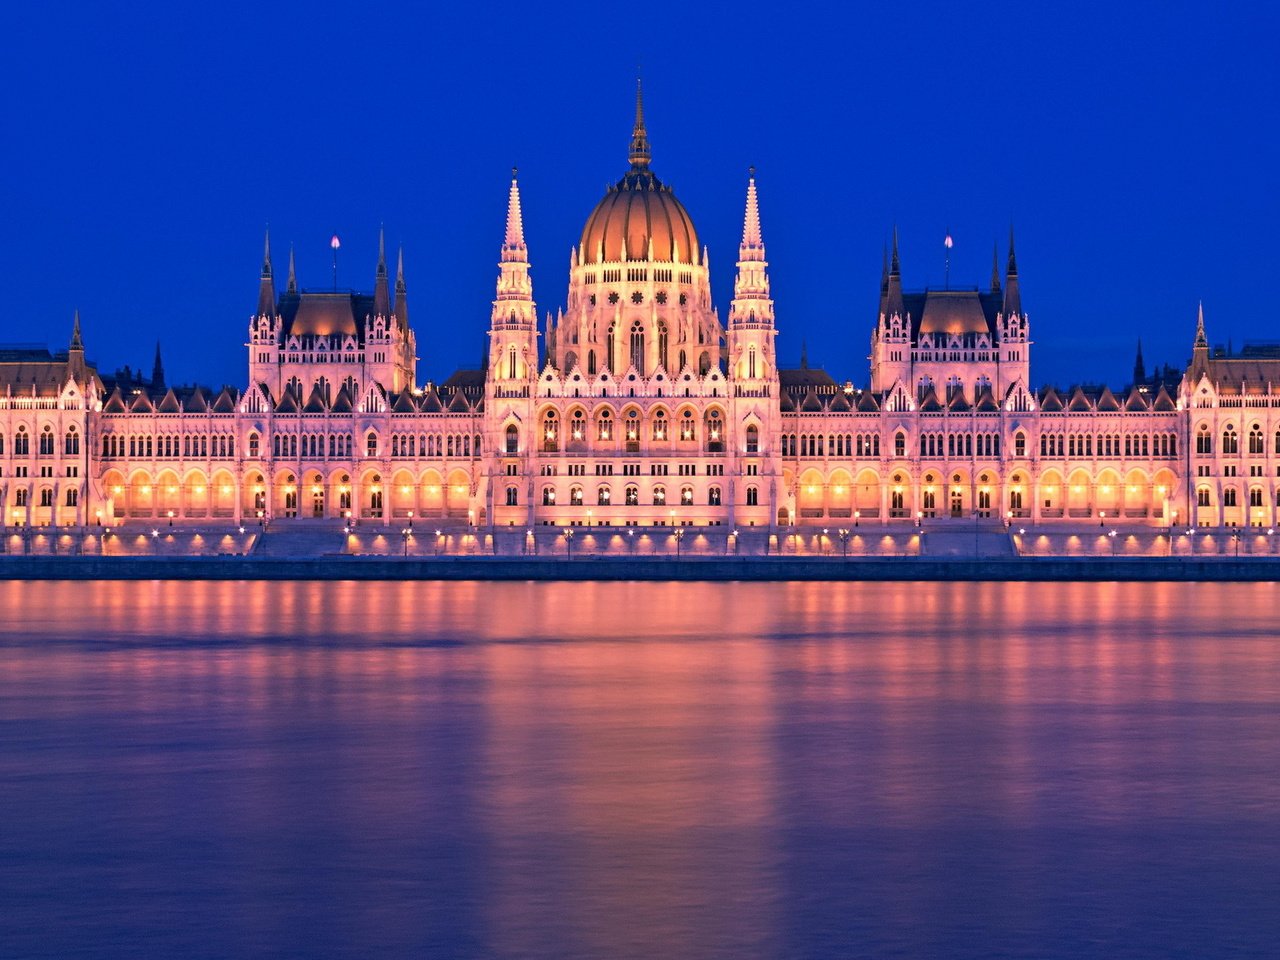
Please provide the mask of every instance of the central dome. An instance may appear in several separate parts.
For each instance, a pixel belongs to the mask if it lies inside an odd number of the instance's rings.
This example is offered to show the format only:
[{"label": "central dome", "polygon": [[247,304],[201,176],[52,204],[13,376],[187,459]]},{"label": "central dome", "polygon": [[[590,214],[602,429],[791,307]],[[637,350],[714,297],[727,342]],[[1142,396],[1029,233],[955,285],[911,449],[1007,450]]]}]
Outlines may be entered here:
[{"label": "central dome", "polygon": [[583,263],[649,260],[651,251],[653,260],[694,264],[697,260],[699,246],[695,229],[688,213],[669,187],[663,184],[649,168],[651,156],[644,121],[641,94],[638,85],[635,123],[630,152],[631,169],[616,185],[612,186],[587,219],[579,247]]}]

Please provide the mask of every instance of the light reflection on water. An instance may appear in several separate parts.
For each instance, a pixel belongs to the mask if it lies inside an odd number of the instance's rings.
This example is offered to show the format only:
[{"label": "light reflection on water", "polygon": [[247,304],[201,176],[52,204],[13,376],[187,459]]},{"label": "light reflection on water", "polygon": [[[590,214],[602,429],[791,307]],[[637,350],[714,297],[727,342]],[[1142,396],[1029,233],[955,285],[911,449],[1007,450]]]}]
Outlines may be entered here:
[{"label": "light reflection on water", "polygon": [[1280,930],[1280,661],[1271,584],[838,584],[4,583],[0,590],[0,866],[0,955],[20,956],[186,955],[688,957],[729,956],[1269,956]]}]

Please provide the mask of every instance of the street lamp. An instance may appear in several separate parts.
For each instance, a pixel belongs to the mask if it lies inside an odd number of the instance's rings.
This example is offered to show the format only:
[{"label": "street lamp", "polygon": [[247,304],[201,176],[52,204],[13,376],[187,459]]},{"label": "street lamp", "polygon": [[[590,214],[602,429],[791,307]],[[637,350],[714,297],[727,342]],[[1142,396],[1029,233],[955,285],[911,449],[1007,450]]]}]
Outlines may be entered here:
[{"label": "street lamp", "polygon": [[842,557],[847,560],[847,546],[852,532],[846,528],[842,528],[837,532],[842,545]]},{"label": "street lamp", "polygon": [[572,560],[572,542],[575,534],[573,529],[570,527],[566,527],[563,534],[566,542],[567,552],[567,559]]},{"label": "street lamp", "polygon": [[683,528],[676,528],[673,535],[674,535],[676,544],[676,552],[677,560],[680,560],[680,547],[684,532]]},{"label": "street lamp", "polygon": [[735,557],[738,553],[739,547],[739,531],[735,528],[732,532],[734,540],[734,550],[733,550]]},{"label": "street lamp", "polygon": [[1115,539],[1117,535],[1117,531],[1113,529],[1109,532],[1108,536],[1110,540],[1111,550],[1111,555],[1114,556],[1115,554]]},{"label": "street lamp", "polygon": [[173,525],[174,511],[169,509],[168,514],[168,524],[171,528]]},{"label": "street lamp", "polygon": [[406,559],[407,557],[407,550],[412,531],[410,527],[404,527],[401,532],[404,547],[403,554]]},{"label": "street lamp", "polygon": [[854,511],[855,527],[857,527],[860,525],[860,513],[859,509]]}]

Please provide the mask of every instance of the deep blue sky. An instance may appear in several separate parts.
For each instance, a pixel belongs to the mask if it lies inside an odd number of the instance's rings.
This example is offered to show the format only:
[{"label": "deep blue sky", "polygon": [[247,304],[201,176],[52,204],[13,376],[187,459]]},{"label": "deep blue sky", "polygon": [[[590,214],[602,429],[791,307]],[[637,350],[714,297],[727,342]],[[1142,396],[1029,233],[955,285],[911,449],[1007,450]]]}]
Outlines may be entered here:
[{"label": "deep blue sky", "polygon": [[518,164],[540,313],[564,303],[569,250],[605,185],[624,172],[636,62],[642,65],[655,168],[688,207],[711,254],[715,302],[727,313],[747,166],[756,164],[784,363],[795,363],[807,338],[811,363],[863,383],[884,239],[899,225],[905,283],[912,288],[942,283],[944,230],[954,234],[952,283],[987,283],[992,245],[1015,222],[1025,305],[1032,318],[1034,381],[1126,381],[1139,335],[1149,362],[1185,362],[1201,297],[1214,341],[1280,337],[1265,294],[1275,282],[1280,219],[1277,14],[1211,4],[1017,4],[984,8],[952,3],[841,5],[796,12],[783,5],[436,4],[374,5],[21,5],[4,13],[0,81],[5,109],[0,268],[10,298],[0,339],[65,345],[74,308],[81,310],[88,353],[104,368],[150,362],[155,339],[163,340],[169,380],[244,384],[244,329],[255,304],[263,225],[270,221],[280,283],[292,239],[303,286],[330,284],[328,236],[342,234],[341,283],[371,288],[380,221],[392,245],[403,241],[422,380],[476,363],[489,315],[510,165]]}]

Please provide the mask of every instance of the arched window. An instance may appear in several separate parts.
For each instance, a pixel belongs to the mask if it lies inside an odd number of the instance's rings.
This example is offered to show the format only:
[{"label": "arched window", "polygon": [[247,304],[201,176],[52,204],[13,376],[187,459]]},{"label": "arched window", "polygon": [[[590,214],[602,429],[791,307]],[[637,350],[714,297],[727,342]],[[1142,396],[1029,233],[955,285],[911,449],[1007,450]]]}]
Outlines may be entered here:
[{"label": "arched window", "polygon": [[507,454],[513,455],[518,453],[519,449],[519,435],[518,428],[513,424],[507,427],[505,433],[505,449]]},{"label": "arched window", "polygon": [[571,418],[570,431],[570,436],[573,441],[582,441],[586,436],[586,430],[585,425],[586,421],[584,412],[580,409],[574,411]]},{"label": "arched window", "polygon": [[14,441],[14,456],[29,456],[29,437],[25,426],[19,426]]},{"label": "arched window", "polygon": [[1196,442],[1196,454],[1210,454],[1213,452],[1211,435],[1207,424],[1201,424],[1197,431]]},{"label": "arched window", "polygon": [[709,488],[708,499],[709,506],[717,507],[721,506],[722,495],[720,486],[713,486]]},{"label": "arched window", "polygon": [[378,453],[378,440],[376,432],[371,431],[367,434],[366,441],[366,455],[371,458],[376,457]]},{"label": "arched window", "polygon": [[75,426],[73,424],[67,431],[64,438],[64,454],[71,456],[79,455],[80,445],[79,435]]},{"label": "arched window", "polygon": [[603,485],[598,488],[597,499],[598,505],[607,506],[611,503],[611,491],[609,487]]},{"label": "arched window", "polygon": [[78,490],[74,488],[69,488],[66,490],[65,505],[68,507],[76,507],[78,504]]},{"label": "arched window", "polygon": [[573,486],[570,491],[570,506],[583,506],[583,489],[579,486]]},{"label": "arched window", "polygon": [[657,410],[654,414],[653,421],[653,439],[657,441],[662,441],[666,439],[668,428],[665,412],[661,410]]},{"label": "arched window", "polygon": [[754,486],[748,486],[746,490],[746,506],[758,506],[758,488]]},{"label": "arched window", "polygon": [[686,485],[681,488],[681,506],[691,506],[694,501],[694,495],[692,486]]},{"label": "arched window", "polygon": [[248,442],[248,454],[250,458],[257,458],[259,455],[259,449],[260,439],[258,434],[255,432],[249,435]]},{"label": "arched window", "polygon": [[630,362],[643,377],[645,371],[644,362],[644,329],[640,321],[636,321],[632,324],[630,339]]},{"label": "arched window", "polygon": [[599,413],[597,424],[597,439],[603,441],[609,441],[612,436],[612,415],[610,410],[604,409]]},{"label": "arched window", "polygon": [[26,488],[20,488],[15,491],[15,506],[20,507],[26,507],[28,504],[28,492]]},{"label": "arched window", "polygon": [[706,423],[707,433],[707,448],[709,452],[722,452],[724,428],[720,411],[712,409],[708,414]]},{"label": "arched window", "polygon": [[894,448],[896,457],[901,457],[905,456],[906,444],[906,437],[904,433],[899,432],[895,434]]},{"label": "arched window", "polygon": [[518,488],[514,486],[508,486],[506,489],[506,506],[514,506],[518,505]]},{"label": "arched window", "polygon": [[1237,490],[1233,487],[1228,487],[1223,490],[1223,507],[1233,507],[1237,506]]},{"label": "arched window", "polygon": [[547,506],[554,506],[556,499],[555,489],[550,486],[545,486],[542,491],[542,505]]},{"label": "arched window", "polygon": [[39,456],[52,456],[54,452],[54,436],[51,428],[46,425],[42,431],[39,440]]},{"label": "arched window", "polygon": [[1015,436],[1014,455],[1020,459],[1026,456],[1026,437],[1023,433],[1019,432]]},{"label": "arched window", "polygon": [[692,411],[686,409],[681,416],[680,439],[686,441],[691,441],[696,439],[696,429]]},{"label": "arched window", "polygon": [[625,490],[625,505],[630,507],[639,505],[638,489],[634,486],[628,486]]},{"label": "arched window", "polygon": [[1222,436],[1222,454],[1238,454],[1238,436],[1232,425],[1228,424],[1225,429]]},{"label": "arched window", "polygon": [[665,321],[659,321],[658,328],[658,363],[665,369],[669,369],[668,364],[668,329]]},{"label": "arched window", "polygon": [[53,489],[47,487],[40,490],[40,501],[39,505],[42,507],[51,507],[53,504]]},{"label": "arched window", "polygon": [[751,454],[758,454],[759,450],[759,430],[757,426],[753,425],[748,425],[746,432],[746,453]]},{"label": "arched window", "polygon": [[1264,454],[1264,443],[1262,431],[1260,426],[1255,424],[1250,430],[1249,439],[1249,454]]},{"label": "arched window", "polygon": [[542,429],[542,448],[544,452],[553,452],[559,449],[556,413],[554,410],[547,410],[543,416]]},{"label": "arched window", "polygon": [[1250,507],[1263,507],[1263,492],[1261,488],[1255,487],[1250,490]]},{"label": "arched window", "polygon": [[660,485],[654,487],[653,492],[653,505],[658,506],[664,506],[666,502],[665,488]]}]

